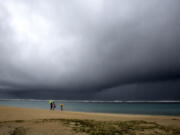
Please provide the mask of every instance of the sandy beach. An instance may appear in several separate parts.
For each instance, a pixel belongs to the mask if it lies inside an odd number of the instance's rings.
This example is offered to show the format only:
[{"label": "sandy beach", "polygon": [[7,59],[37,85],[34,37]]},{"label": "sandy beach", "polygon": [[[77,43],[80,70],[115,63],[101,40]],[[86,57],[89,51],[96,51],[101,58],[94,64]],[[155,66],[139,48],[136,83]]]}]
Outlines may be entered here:
[{"label": "sandy beach", "polygon": [[[54,135],[59,134],[66,135],[75,134],[79,135],[88,134],[93,135],[102,133],[103,134],[140,134],[145,135],[152,134],[156,134],[158,133],[163,135],[167,134],[172,135],[180,135],[180,117],[176,116],[161,116],[141,115],[117,114],[95,113],[74,112],[64,111],[62,112],[59,110],[52,111],[43,109],[33,108],[34,109],[26,108],[0,106],[0,135],[18,135],[25,134],[29,135],[42,134],[47,134]],[[102,124],[104,126],[97,127]],[[99,131],[95,132],[96,128]],[[120,126],[116,129],[117,125]]]}]

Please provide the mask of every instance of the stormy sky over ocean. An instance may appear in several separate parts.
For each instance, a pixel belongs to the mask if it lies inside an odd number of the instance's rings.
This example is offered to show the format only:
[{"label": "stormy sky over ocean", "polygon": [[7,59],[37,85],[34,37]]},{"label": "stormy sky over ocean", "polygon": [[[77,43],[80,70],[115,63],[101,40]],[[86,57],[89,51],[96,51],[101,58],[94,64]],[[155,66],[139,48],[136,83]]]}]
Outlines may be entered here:
[{"label": "stormy sky over ocean", "polygon": [[68,1],[64,0],[15,0],[0,0],[0,98],[26,98],[47,99],[51,98],[60,99],[72,99],[127,100],[180,100],[180,4],[180,0],[151,0],[147,1],[143,0],[72,0]]}]

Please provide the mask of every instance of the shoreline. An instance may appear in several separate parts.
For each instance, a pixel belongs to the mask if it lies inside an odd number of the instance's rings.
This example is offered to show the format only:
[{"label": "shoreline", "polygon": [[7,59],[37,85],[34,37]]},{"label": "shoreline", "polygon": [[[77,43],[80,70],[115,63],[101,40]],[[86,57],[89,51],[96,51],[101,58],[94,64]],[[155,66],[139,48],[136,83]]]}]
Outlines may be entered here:
[{"label": "shoreline", "polygon": [[123,114],[105,113],[101,113],[87,112],[67,111],[54,110],[54,111],[49,110],[45,109],[37,108],[28,108],[20,107],[4,106],[0,106],[0,122],[6,121],[21,120],[25,120],[44,119],[85,119],[101,121],[115,121],[119,120],[121,121],[140,120],[144,120],[152,122],[156,122],[160,124],[167,125],[175,125],[179,127],[180,127],[180,116],[153,115],[135,114]]},{"label": "shoreline", "polygon": [[[107,115],[105,114],[110,115],[122,115],[127,116],[125,115],[132,116],[148,116],[152,117],[150,116],[155,117],[175,117],[180,118],[180,115],[170,115],[154,114],[147,114],[131,113],[118,113],[102,112],[95,112],[91,111],[93,112],[85,111],[74,111],[64,110],[63,112],[79,113],[92,114],[98,114]],[[15,108],[28,109],[43,110],[47,110],[51,111],[49,109],[34,107],[22,107],[16,106],[4,105],[0,105],[0,110],[1,108],[2,107]],[[57,110],[57,108],[53,111],[57,111],[61,112],[62,111],[58,108]]]}]

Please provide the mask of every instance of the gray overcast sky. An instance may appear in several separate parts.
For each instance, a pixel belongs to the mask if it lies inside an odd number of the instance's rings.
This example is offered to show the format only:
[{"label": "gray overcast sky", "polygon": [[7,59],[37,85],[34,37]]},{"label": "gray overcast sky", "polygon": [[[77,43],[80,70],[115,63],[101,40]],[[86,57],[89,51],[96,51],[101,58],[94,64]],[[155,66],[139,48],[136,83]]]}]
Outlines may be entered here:
[{"label": "gray overcast sky", "polygon": [[113,100],[117,99],[122,100],[180,100],[180,7],[180,0],[151,0],[147,1],[143,0],[73,0],[69,1],[63,0],[0,0],[0,98],[47,98],[70,99],[88,99]]}]

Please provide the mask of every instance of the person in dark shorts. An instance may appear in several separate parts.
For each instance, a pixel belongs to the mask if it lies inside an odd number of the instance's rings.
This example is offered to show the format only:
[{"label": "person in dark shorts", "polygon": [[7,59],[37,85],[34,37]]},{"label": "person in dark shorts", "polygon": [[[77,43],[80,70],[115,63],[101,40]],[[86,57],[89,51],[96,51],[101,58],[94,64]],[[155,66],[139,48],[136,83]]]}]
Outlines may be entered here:
[{"label": "person in dark shorts", "polygon": [[51,100],[49,100],[50,108],[51,111],[53,108],[53,101]]}]

